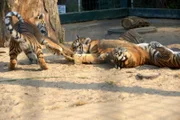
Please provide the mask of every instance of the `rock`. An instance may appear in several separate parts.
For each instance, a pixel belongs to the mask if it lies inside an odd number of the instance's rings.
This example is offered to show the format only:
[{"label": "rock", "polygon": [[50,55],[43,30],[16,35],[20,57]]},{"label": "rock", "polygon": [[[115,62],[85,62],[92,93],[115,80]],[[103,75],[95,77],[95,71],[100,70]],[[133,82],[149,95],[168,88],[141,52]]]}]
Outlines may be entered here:
[{"label": "rock", "polygon": [[160,76],[162,74],[158,73],[138,73],[136,76],[137,81],[138,80],[149,79],[154,79]]}]

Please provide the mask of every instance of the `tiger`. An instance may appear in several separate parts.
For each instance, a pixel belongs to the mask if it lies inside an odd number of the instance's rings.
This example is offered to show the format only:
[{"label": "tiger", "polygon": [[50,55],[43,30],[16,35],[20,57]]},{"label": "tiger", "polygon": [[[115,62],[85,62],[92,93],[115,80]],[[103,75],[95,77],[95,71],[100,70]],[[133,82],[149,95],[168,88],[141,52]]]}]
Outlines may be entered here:
[{"label": "tiger", "polygon": [[[80,56],[78,55],[82,56],[80,55],[84,54],[88,55],[87,54],[89,55],[85,57],[89,57],[82,63],[104,63],[107,61],[105,60],[109,53],[112,51],[113,47],[110,47],[108,44],[110,43],[107,41],[105,41],[109,43],[105,45],[101,45],[101,44],[105,43],[100,40],[92,40],[88,37],[81,37],[77,36],[77,38],[72,42],[71,49],[74,53],[74,59],[75,63],[78,58],[79,60],[79,57],[75,57],[76,56]],[[106,47],[104,48],[100,47],[102,46]],[[108,47],[105,46],[108,45]]]},{"label": "tiger", "polygon": [[165,46],[160,43],[156,41],[153,41],[149,43],[142,43],[137,45],[142,48],[144,50],[149,54],[149,58],[146,62],[151,65],[154,65],[159,67],[163,67],[176,68],[174,69],[180,68],[180,52],[174,51]]},{"label": "tiger", "polygon": [[[109,56],[111,56],[111,54],[115,47],[120,46],[126,46],[130,48],[132,47],[129,47],[133,45],[129,44],[131,43],[124,40],[91,40],[90,38],[86,37],[77,37],[77,39],[73,41],[71,47],[72,51],[74,51],[75,55],[73,56],[82,56],[80,55],[84,54],[85,60],[83,57],[82,63],[105,63],[111,61],[112,61]],[[74,62],[79,61],[80,57],[74,57]]]},{"label": "tiger", "polygon": [[[92,40],[88,37],[79,37],[79,35],[77,35],[75,40],[72,43],[71,47],[72,51],[75,51],[73,52],[81,54],[84,53],[96,53],[99,48],[98,49],[98,44],[100,40]],[[143,43],[144,41],[142,37],[134,30],[130,30],[126,32],[120,36],[118,40],[129,41],[129,42],[138,44],[139,43]],[[107,43],[105,46],[110,47],[111,46],[112,47],[117,44],[115,44],[111,42],[109,42],[110,46]]]},{"label": "tiger", "polygon": [[[35,20],[35,25],[29,22],[24,21],[24,20],[19,13],[15,12],[8,12],[5,17],[5,24],[7,29],[12,37],[10,41],[9,48],[10,61],[9,66],[9,70],[13,70],[16,68],[17,62],[17,56],[23,51],[27,56],[31,62],[32,63],[36,63],[38,62],[42,70],[47,70],[48,68],[43,56],[42,47],[41,45],[45,45],[47,49],[58,55],[62,54],[62,48],[58,45],[56,43],[52,42],[50,38],[45,36],[43,36],[48,34],[46,33],[44,35],[41,33],[42,26],[40,29],[40,24],[43,25],[42,21],[42,17],[38,17],[38,18],[39,19]],[[11,23],[11,18],[14,16],[18,18],[18,21],[13,27]],[[45,29],[44,32],[46,32],[47,31]],[[39,24],[39,30],[38,27],[37,27]]]},{"label": "tiger", "polygon": [[[179,68],[180,68],[180,53],[178,52],[173,51],[170,49],[164,46],[158,42],[157,41],[153,41],[149,43],[143,43],[135,44],[125,40],[89,40],[91,38],[88,38],[89,43],[86,40],[86,38],[79,38],[79,40],[77,39],[72,43],[72,47],[74,47],[74,50],[80,50],[78,47],[82,49],[77,53],[79,53],[83,54],[82,63],[93,63],[102,63],[104,62],[114,64],[117,69],[120,68],[130,68],[135,67],[146,64],[153,65],[160,67]],[[96,50],[92,50],[96,52],[94,52],[90,49],[94,47],[92,46],[96,46]],[[74,43],[78,44],[80,44],[76,47]],[[77,57],[76,59],[81,59]],[[92,41],[96,41],[97,42],[92,42]],[[97,55],[95,57],[94,53],[95,54]]]},{"label": "tiger", "polygon": [[173,51],[165,46],[156,41],[153,41],[149,43],[145,43],[135,44],[131,47],[133,48],[127,48],[123,46],[116,47],[112,52],[112,58],[117,69],[118,68],[130,68],[135,67],[146,64],[150,65],[154,65],[160,67],[178,68],[180,68],[180,61],[179,63],[180,57],[180,52]]},{"label": "tiger", "polygon": [[[69,48],[65,46],[61,43],[60,43],[56,40],[55,40],[50,37],[48,37],[48,31],[46,25],[45,19],[45,15],[42,13],[38,14],[35,18],[31,18],[31,22],[32,21],[34,20],[34,24],[36,25],[39,30],[39,31],[33,29],[34,32],[32,33],[37,37],[39,38],[37,40],[41,39],[40,40],[43,38],[43,40],[41,41],[37,41],[41,43],[41,45],[45,45],[48,50],[54,54],[59,55],[64,55],[62,56],[66,58],[66,60],[73,61],[73,53]],[[30,30],[31,32],[31,29]]]}]

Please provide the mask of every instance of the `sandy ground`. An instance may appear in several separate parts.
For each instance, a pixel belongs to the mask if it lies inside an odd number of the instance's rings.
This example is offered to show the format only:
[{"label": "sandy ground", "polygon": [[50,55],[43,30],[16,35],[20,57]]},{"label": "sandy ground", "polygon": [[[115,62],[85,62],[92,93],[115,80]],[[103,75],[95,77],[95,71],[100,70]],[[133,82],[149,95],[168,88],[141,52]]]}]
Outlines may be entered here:
[{"label": "sandy ground", "polygon": [[[8,48],[0,48],[1,49],[7,52],[0,55],[0,120],[60,120],[75,120],[73,119],[82,120],[156,120],[180,120],[180,69],[173,70],[168,68],[159,68],[154,66],[146,65],[135,68],[133,68],[118,70],[106,64],[90,65],[74,65],[73,63],[66,61],[62,56],[55,56],[45,50],[45,58],[50,69],[46,71],[41,71],[38,65],[29,65],[26,56],[22,53],[18,58],[19,61],[17,70],[12,71],[8,71],[8,65],[9,59],[8,52]],[[94,32],[102,29],[97,37],[104,37],[115,38],[119,35],[106,35],[107,29],[111,26],[107,27],[102,24],[104,28],[94,27],[88,27],[92,25],[98,25],[102,23],[110,23],[105,25],[114,24],[110,27],[115,27],[115,23],[119,20],[111,20],[103,22],[96,21],[76,24],[63,25],[69,33],[69,40],[72,39],[75,34],[87,33],[90,29],[89,36],[92,37],[96,37],[97,33]],[[180,43],[180,26],[176,25],[163,26],[158,26],[158,32],[145,34],[142,35],[147,41],[156,40],[166,45],[176,43]],[[158,73],[161,75],[154,79],[145,79],[141,80],[137,79],[137,73]],[[85,26],[76,31],[72,30],[78,25]],[[173,22],[175,21],[171,20],[169,21]],[[87,27],[87,23],[90,25]]]}]

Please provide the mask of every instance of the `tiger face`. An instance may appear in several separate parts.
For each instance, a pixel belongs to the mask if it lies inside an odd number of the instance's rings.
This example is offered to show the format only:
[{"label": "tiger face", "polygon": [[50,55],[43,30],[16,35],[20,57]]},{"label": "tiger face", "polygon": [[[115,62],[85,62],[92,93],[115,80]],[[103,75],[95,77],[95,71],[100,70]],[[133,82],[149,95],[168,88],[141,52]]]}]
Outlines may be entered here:
[{"label": "tiger face", "polygon": [[144,49],[143,49],[139,46],[135,44],[131,44],[127,43],[128,44],[125,44],[115,48],[114,49],[111,53],[111,57],[112,61],[114,64],[116,68],[128,68],[135,67],[146,64],[149,64],[150,58],[149,52]]},{"label": "tiger face", "polygon": [[71,48],[73,51],[73,52],[78,54],[89,53],[89,49],[91,41],[91,39],[87,37],[88,38],[84,37],[81,37],[77,36],[77,39],[73,41]]},{"label": "tiger face", "polygon": [[41,14],[37,14],[39,15],[35,17],[35,24],[40,31],[42,35],[43,34],[44,36],[48,36],[48,31],[46,25],[45,19],[45,15],[43,13],[39,13]]},{"label": "tiger face", "polygon": [[120,69],[124,67],[125,67],[125,62],[128,58],[127,57],[127,49],[119,47],[115,48],[114,47],[113,54],[112,58],[113,56],[113,61],[115,65],[115,68],[118,68],[116,69],[120,68]]}]

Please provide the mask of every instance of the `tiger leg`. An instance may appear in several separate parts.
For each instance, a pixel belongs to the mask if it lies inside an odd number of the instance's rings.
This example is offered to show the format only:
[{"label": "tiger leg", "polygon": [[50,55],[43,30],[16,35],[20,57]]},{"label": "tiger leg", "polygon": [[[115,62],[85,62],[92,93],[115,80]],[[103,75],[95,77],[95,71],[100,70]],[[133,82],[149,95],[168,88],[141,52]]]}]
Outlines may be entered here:
[{"label": "tiger leg", "polygon": [[18,54],[21,54],[19,53],[11,53],[10,56],[10,60],[9,67],[8,65],[9,70],[15,70],[17,63],[17,58]]},{"label": "tiger leg", "polygon": [[165,67],[176,68],[180,68],[180,53],[178,52],[173,51],[170,49],[164,46],[157,42],[152,42],[150,43],[153,48],[154,46],[154,50],[155,48],[158,52],[154,57],[155,65],[159,66],[160,67]]},{"label": "tiger leg", "polygon": [[85,64],[83,63],[88,64],[98,64],[103,63],[106,61],[101,59],[100,59],[98,54],[75,54],[74,56],[74,60],[75,64]]},{"label": "tiger leg", "polygon": [[59,45],[52,41],[55,41],[53,39],[48,37],[44,37],[43,41],[42,39],[40,43],[43,45],[45,45],[48,50],[53,53],[58,55],[62,55],[68,60],[72,61],[73,59],[73,52],[62,44],[60,43]]},{"label": "tiger leg", "polygon": [[160,42],[154,41],[153,41],[148,44],[154,49],[158,51],[157,56],[156,54],[156,59],[161,59],[165,61],[166,61],[172,58],[173,54],[174,54],[173,51],[159,43]]},{"label": "tiger leg", "polygon": [[[62,47],[61,47],[57,44],[54,42],[53,43],[53,39],[52,39],[48,37],[43,37],[43,39],[38,40],[40,39],[36,39],[43,45],[45,45],[48,50],[54,54],[61,55],[62,49]],[[51,40],[52,40],[52,41],[51,41]]]},{"label": "tiger leg", "polygon": [[30,62],[30,64],[38,64],[37,55],[34,53],[35,52],[30,49],[26,50],[24,52],[28,58]]},{"label": "tiger leg", "polygon": [[41,68],[41,69],[46,70],[48,69],[47,65],[45,61],[41,47],[42,46],[38,46],[36,52],[35,50],[38,60],[39,64]]},{"label": "tiger leg", "polygon": [[163,45],[160,43],[156,41],[152,41],[148,44],[153,48],[154,48],[154,49],[158,47],[162,47]]},{"label": "tiger leg", "polygon": [[9,50],[10,62],[8,67],[10,71],[11,70],[14,70],[17,64],[17,57],[22,51],[22,50],[19,45],[20,44],[16,42],[12,40],[11,39],[10,43],[9,47],[10,45]]},{"label": "tiger leg", "polygon": [[154,56],[153,55],[154,59],[153,57],[154,61],[154,64],[160,67],[164,67],[175,68],[180,68],[180,53],[173,52],[165,47],[166,46],[161,46],[163,47],[158,47],[155,49],[159,52]]}]

